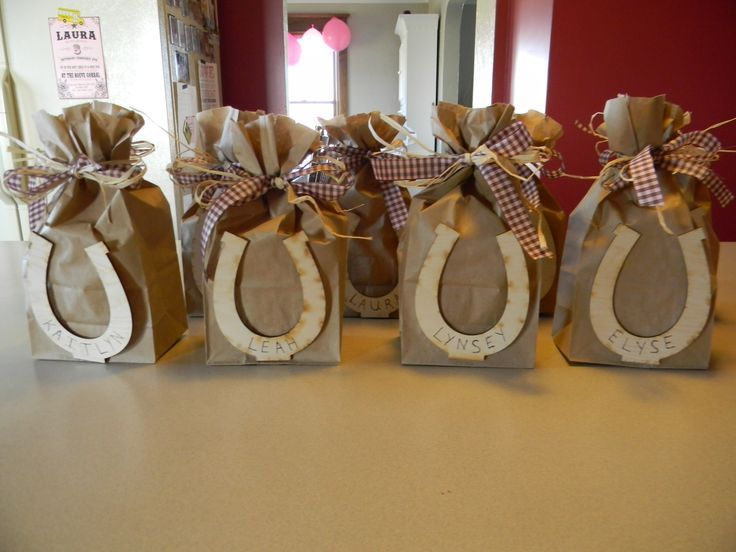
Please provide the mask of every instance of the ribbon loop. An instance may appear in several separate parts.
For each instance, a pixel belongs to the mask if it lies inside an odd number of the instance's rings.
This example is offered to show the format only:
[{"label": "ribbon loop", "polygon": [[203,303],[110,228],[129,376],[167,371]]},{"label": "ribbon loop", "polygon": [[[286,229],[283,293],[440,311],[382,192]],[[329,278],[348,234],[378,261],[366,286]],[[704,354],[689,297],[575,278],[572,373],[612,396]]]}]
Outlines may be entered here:
[{"label": "ribbon loop", "polygon": [[[344,164],[336,160],[323,159],[318,163],[312,162],[305,166],[298,167],[287,174],[268,176],[252,175],[237,163],[218,163],[214,158],[206,156],[179,158],[166,168],[176,185],[193,189],[195,200],[206,212],[202,229],[201,252],[204,257],[209,240],[219,220],[229,208],[254,200],[262,196],[271,188],[285,190],[291,186],[298,196],[316,197],[325,202],[336,200],[344,194],[348,187],[344,183],[345,173]],[[324,175],[328,178],[324,181],[300,181],[311,175]]]},{"label": "ribbon loop", "polygon": [[146,167],[142,158],[154,150],[153,145],[146,143],[147,147],[140,147],[141,143],[135,142],[131,145],[130,160],[118,160],[111,162],[96,162],[80,152],[73,161],[66,162],[51,158],[14,137],[0,131],[0,136],[7,138],[28,158],[33,159],[40,164],[26,166],[5,171],[2,183],[4,188],[9,195],[29,204],[29,223],[32,231],[38,231],[45,221],[48,213],[53,204],[47,206],[47,197],[71,181],[82,178],[95,181],[100,184],[121,189],[137,186],[145,175]]},{"label": "ribbon loop", "polygon": [[[350,186],[352,186],[358,172],[366,165],[371,162],[375,152],[369,150],[343,145],[332,145],[320,150],[319,154],[326,155],[336,155],[344,164],[350,176]],[[392,227],[397,232],[405,225],[408,218],[408,210],[399,187],[392,183],[376,177],[380,182],[380,188],[386,207],[387,214]]]},{"label": "ribbon loop", "polygon": [[[427,187],[445,179],[456,171],[466,166],[476,166],[496,198],[506,222],[527,254],[534,260],[553,256],[533,225],[525,199],[533,209],[538,207],[541,202],[534,177],[536,173],[524,165],[529,162],[538,170],[535,160],[539,165],[556,155],[547,152],[542,155],[542,148],[532,148],[533,140],[522,121],[516,121],[489,139],[474,151],[453,155],[435,155],[423,157],[404,157],[397,155],[382,154],[372,157],[370,161],[377,179],[388,182],[430,180],[422,186]],[[521,183],[518,190],[515,179]]]},{"label": "ribbon loop", "polygon": [[603,186],[612,191],[620,189],[633,182],[637,204],[646,207],[659,207],[664,205],[664,197],[656,173],[657,168],[665,169],[675,174],[680,173],[693,177],[702,182],[724,207],[733,200],[734,195],[711,169],[710,164],[717,159],[721,144],[715,136],[705,131],[692,131],[680,135],[658,148],[647,145],[635,156],[623,156],[609,149],[604,151],[599,158],[599,162],[603,165],[602,174],[611,169],[619,170]]}]

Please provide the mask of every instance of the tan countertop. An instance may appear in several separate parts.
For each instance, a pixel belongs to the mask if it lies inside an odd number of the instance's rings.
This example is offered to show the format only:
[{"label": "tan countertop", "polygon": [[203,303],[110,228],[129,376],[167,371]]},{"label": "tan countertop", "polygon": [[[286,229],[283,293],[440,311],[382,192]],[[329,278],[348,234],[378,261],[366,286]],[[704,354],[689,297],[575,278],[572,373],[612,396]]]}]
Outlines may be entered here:
[{"label": "tan countertop", "polygon": [[0,551],[259,550],[735,551],[736,539],[736,244],[723,244],[712,369],[702,372],[568,366],[551,342],[549,318],[542,322],[535,370],[507,370],[409,367],[399,365],[397,321],[346,321],[342,365],[327,367],[207,367],[204,362],[201,320],[193,322],[191,333],[154,366],[108,365],[30,360],[20,279],[20,245],[5,243],[0,250]]}]

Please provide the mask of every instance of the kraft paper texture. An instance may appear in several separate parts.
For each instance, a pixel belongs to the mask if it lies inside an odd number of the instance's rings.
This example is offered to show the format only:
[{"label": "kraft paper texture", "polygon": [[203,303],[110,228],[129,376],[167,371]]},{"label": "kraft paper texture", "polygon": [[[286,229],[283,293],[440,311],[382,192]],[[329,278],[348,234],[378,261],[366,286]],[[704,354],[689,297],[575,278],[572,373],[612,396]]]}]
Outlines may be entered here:
[{"label": "kraft paper texture", "polygon": [[[415,295],[418,276],[425,258],[434,239],[436,226],[442,222],[461,234],[446,262],[440,286],[440,309],[447,323],[460,332],[472,335],[486,331],[500,319],[505,309],[508,283],[505,268],[496,236],[509,230],[490,188],[477,169],[468,167],[455,173],[446,180],[423,191],[412,199],[408,223],[404,231],[399,248],[401,284],[401,343],[402,363],[407,364],[512,368],[532,368],[535,362],[540,282],[540,263],[525,255],[530,285],[530,299],[525,324],[520,334],[510,346],[480,361],[449,359],[448,354],[433,344],[420,329],[415,312]],[[434,110],[433,132],[456,153],[471,152],[493,135],[506,127],[515,120],[512,106],[499,103],[479,110],[451,104],[440,103]],[[553,240],[548,225],[541,223],[545,238],[551,247]],[[536,211],[532,215],[534,224],[538,224],[540,215]]]},{"label": "kraft paper texture", "polygon": [[[203,220],[202,214],[203,210],[190,197],[191,204],[182,215],[180,231],[182,254],[182,265],[187,312],[191,316],[200,317],[204,314],[202,273],[203,265],[201,256],[200,239]],[[252,121],[265,113],[261,111],[240,111],[227,106],[201,112],[196,115],[196,122],[193,134],[192,149],[209,155],[218,162],[226,162],[227,158],[220,147],[223,131],[229,118],[236,117],[239,121],[246,122]],[[195,152],[186,152],[182,157],[192,157]]]},{"label": "kraft paper texture", "polygon": [[[327,229],[343,234],[349,232],[349,222],[336,203],[320,203],[321,217],[309,203],[291,204],[297,198],[290,187],[284,190],[272,188],[260,198],[228,209],[214,230],[205,255],[204,301],[207,363],[236,365],[261,364],[253,356],[234,347],[221,332],[214,315],[213,306],[214,275],[220,249],[220,237],[226,231],[250,240],[240,264],[233,300],[237,302],[242,321],[261,335],[279,335],[290,330],[298,321],[303,305],[301,286],[296,270],[282,242],[286,238],[303,230],[308,238],[308,245],[321,275],[327,302],[326,318],[320,334],[308,347],[278,364],[332,364],[340,361],[344,280],[347,258],[346,239],[334,237]],[[320,145],[317,132],[282,116],[266,114],[244,122],[233,109],[225,123],[218,144],[219,154],[227,161],[240,163],[253,175],[285,175]]]},{"label": "kraft paper texture", "polygon": [[[657,175],[665,200],[661,218],[672,233],[666,232],[658,218],[656,209],[636,205],[633,185],[611,193],[601,186],[610,175],[602,174],[571,214],[563,254],[553,326],[554,341],[569,361],[614,365],[637,366],[641,364],[622,361],[620,357],[602,345],[593,331],[590,320],[590,296],[593,282],[601,260],[613,238],[613,231],[621,223],[642,234],[625,262],[617,280],[614,299],[615,314],[621,325],[636,336],[654,336],[669,329],[681,315],[687,292],[687,274],[677,236],[698,227],[704,228],[706,236],[705,246],[711,275],[712,299],[710,319],[698,337],[686,348],[675,355],[661,360],[654,368],[708,368],[710,355],[719,243],[712,229],[710,195],[704,184],[694,178],[657,169]],[[608,137],[610,149],[626,155],[636,155],[645,145],[658,146],[673,138],[686,121],[681,108],[666,101],[664,96],[645,98],[621,96],[607,102],[604,112],[604,123],[596,130]]]},{"label": "kraft paper texture", "polygon": [[[392,291],[398,285],[398,262],[396,250],[398,246],[399,236],[390,223],[379,182],[375,178],[370,163],[366,163],[355,176],[353,185],[339,201],[340,205],[358,219],[355,235],[371,237],[371,240],[350,240],[348,248],[348,277],[357,292],[370,297],[380,297]],[[341,116],[322,123],[330,139],[330,143],[350,146],[374,152],[378,151],[384,146],[370,133],[369,122],[375,132],[386,142],[392,142],[398,132],[382,120],[378,111],[348,116]],[[360,317],[360,313],[350,307],[351,297],[346,296],[345,317]],[[402,115],[390,115],[392,119],[401,124],[406,120]],[[408,207],[410,200],[409,193],[402,188],[402,195]],[[399,313],[398,309],[389,316],[397,319]]]},{"label": "kraft paper texture", "polygon": [[[540,260],[540,313],[550,315],[554,312],[556,293],[561,256],[567,225],[567,215],[545,185],[539,178],[535,178],[541,201],[539,211],[542,215],[552,240],[548,245],[550,250],[554,252],[554,257]],[[520,120],[524,123],[532,138],[534,146],[546,146],[554,149],[557,142],[563,135],[563,129],[560,124],[545,114],[531,110],[526,113],[516,115],[516,119]]]},{"label": "kraft paper texture", "polygon": [[[132,312],[133,334],[128,346],[109,360],[114,362],[153,363],[174,344],[187,329],[186,313],[169,205],[159,187],[144,181],[137,188],[113,189],[89,180],[79,179],[66,184],[54,204],[45,223],[38,233],[53,244],[47,279],[49,301],[58,318],[72,332],[87,337],[101,336],[108,324],[109,308],[102,283],[83,249],[103,240],[109,250],[109,257],[123,286]],[[81,152],[95,161],[129,160],[133,135],[144,125],[140,115],[113,104],[95,102],[65,108],[62,115],[54,116],[42,111],[35,116],[38,134],[48,156],[71,163]],[[72,355],[58,347],[39,327],[29,307],[27,313],[33,358],[73,360]]]}]

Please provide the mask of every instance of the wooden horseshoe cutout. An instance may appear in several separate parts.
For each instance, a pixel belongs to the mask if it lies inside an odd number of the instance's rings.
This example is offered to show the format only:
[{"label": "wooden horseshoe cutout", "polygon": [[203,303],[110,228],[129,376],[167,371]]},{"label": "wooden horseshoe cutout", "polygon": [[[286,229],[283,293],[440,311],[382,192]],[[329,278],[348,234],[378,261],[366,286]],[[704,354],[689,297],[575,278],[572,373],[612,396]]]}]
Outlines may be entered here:
[{"label": "wooden horseshoe cutout", "polygon": [[27,282],[31,309],[39,326],[50,339],[60,347],[70,353],[77,359],[98,362],[102,362],[122,351],[130,341],[132,333],[132,315],[125,291],[107,255],[108,249],[102,241],[84,249],[102,282],[109,306],[110,318],[108,326],[103,334],[95,338],[85,338],[72,333],[59,322],[50,305],[47,292],[47,275],[49,258],[53,247],[52,243],[35,233],[31,233],[27,270]]},{"label": "wooden horseshoe cutout", "polygon": [[600,264],[593,283],[590,304],[590,316],[593,329],[600,342],[624,361],[657,366],[661,359],[669,357],[683,350],[699,336],[708,321],[711,307],[711,285],[709,267],[703,243],[706,236],[701,227],[678,236],[687,272],[687,296],[684,308],[677,322],[669,329],[655,336],[646,337],[633,335],[622,326],[615,315],[613,300],[617,278],[627,257],[641,234],[621,223],[614,231],[615,235]]},{"label": "wooden horseshoe cutout", "polygon": [[349,308],[359,313],[364,318],[387,318],[399,308],[399,302],[398,285],[385,295],[372,297],[362,294],[355,289],[349,278],[346,278],[346,303]]},{"label": "wooden horseshoe cutout", "polygon": [[257,334],[243,322],[238,314],[234,297],[237,271],[249,241],[228,232],[224,233],[221,239],[221,249],[214,276],[213,303],[215,318],[220,329],[229,342],[240,350],[253,356],[259,361],[272,361],[289,360],[293,355],[309,346],[321,332],[326,317],[326,302],[324,288],[319,271],[308,247],[306,234],[302,231],[284,240],[283,243],[297,270],[302,287],[303,309],[299,319],[295,326],[287,333],[277,336],[265,336]]},{"label": "wooden horseshoe cutout", "polygon": [[496,236],[503,258],[508,282],[507,296],[505,309],[500,319],[492,328],[481,334],[467,335],[454,330],[445,320],[440,310],[439,301],[439,286],[443,270],[451,251],[459,237],[458,233],[444,224],[440,224],[435,228],[436,237],[424,261],[418,280],[415,295],[415,311],[420,326],[425,336],[436,346],[446,351],[450,359],[481,360],[504,349],[513,343],[523,328],[526,320],[529,304],[529,280],[524,253],[519,243],[511,231]]}]

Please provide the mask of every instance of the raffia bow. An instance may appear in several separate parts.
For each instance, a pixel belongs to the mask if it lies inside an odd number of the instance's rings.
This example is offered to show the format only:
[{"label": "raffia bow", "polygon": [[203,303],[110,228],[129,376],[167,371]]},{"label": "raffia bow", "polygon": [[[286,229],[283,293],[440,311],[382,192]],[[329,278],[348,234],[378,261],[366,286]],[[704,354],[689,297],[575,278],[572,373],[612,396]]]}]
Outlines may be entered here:
[{"label": "raffia bow", "polygon": [[656,173],[657,167],[675,173],[681,173],[694,177],[705,184],[721,205],[725,206],[733,200],[734,196],[710,167],[711,163],[718,159],[718,153],[721,148],[720,141],[713,135],[706,131],[695,131],[682,134],[657,149],[647,145],[636,156],[623,156],[609,149],[600,154],[599,161],[603,166],[602,174],[609,170],[613,170],[613,176],[602,185],[613,192],[633,183],[637,203],[641,206],[656,207],[664,205],[664,197]]},{"label": "raffia bow", "polygon": [[[556,173],[545,171],[541,165],[559,155],[548,148],[532,147],[533,139],[521,121],[516,121],[489,139],[473,152],[455,155],[405,156],[382,154],[372,157],[371,161],[376,179],[383,181],[422,181],[419,186],[428,187],[445,180],[454,173],[468,166],[476,166],[494,194],[505,220],[525,251],[534,259],[553,257],[532,223],[526,203],[537,209],[542,202],[533,176],[538,173],[552,176]],[[521,182],[519,191],[515,181]]]},{"label": "raffia bow", "polygon": [[[336,200],[344,194],[348,188],[344,182],[346,176],[344,164],[335,160],[329,160],[322,162],[314,162],[298,167],[284,175],[254,175],[248,172],[238,163],[220,163],[210,156],[200,156],[192,158],[179,158],[167,168],[173,181],[178,185],[190,188],[194,191],[195,201],[206,210],[202,231],[201,250],[203,258],[212,233],[219,220],[229,208],[254,200],[262,196],[271,188],[284,189],[291,187],[298,197],[291,203],[309,202],[321,217],[320,208],[314,198],[327,202]],[[314,182],[299,181],[299,179],[316,174],[326,175],[326,179]],[[334,234],[340,237],[352,237],[338,234]]]},{"label": "raffia bow", "polygon": [[[21,167],[5,171],[3,179],[3,187],[9,195],[29,204],[29,222],[31,230],[36,231],[42,226],[58,195],[52,195],[55,191],[60,192],[66,184],[77,179],[92,180],[102,185],[120,189],[138,186],[147,170],[142,158],[154,151],[154,145],[148,142],[140,141],[132,143],[130,159],[101,162],[96,162],[81,153],[71,162],[65,162],[52,158],[5,133],[0,135],[8,139],[23,153],[26,160],[32,160],[40,164]],[[54,197],[50,202],[46,199],[50,197]]]}]

